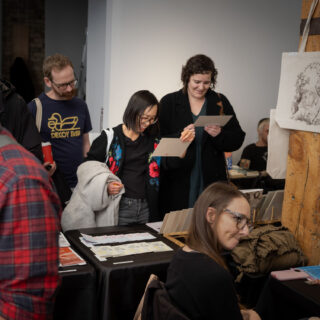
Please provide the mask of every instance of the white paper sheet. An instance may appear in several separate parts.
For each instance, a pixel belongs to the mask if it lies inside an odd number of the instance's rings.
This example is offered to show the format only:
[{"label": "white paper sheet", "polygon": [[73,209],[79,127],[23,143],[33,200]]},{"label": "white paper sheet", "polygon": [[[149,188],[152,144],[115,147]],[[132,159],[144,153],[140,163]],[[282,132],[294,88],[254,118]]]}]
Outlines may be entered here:
[{"label": "white paper sheet", "polygon": [[111,235],[93,236],[81,233],[82,237],[80,239],[84,239],[83,243],[86,243],[96,245],[102,244],[117,243],[135,241],[148,240],[155,239],[155,236],[147,232],[139,232],[141,233],[137,233],[119,234]]},{"label": "white paper sheet", "polygon": [[160,230],[163,223],[163,221],[159,221],[157,222],[152,222],[146,223],[146,225],[159,233],[160,233]]},{"label": "white paper sheet", "polygon": [[[105,258],[114,257],[118,257],[130,255],[139,254],[150,252],[158,252],[173,251],[173,249],[166,244],[161,241],[154,241],[150,242],[142,242],[125,244],[113,246],[103,246],[91,247],[91,250],[99,260],[103,260]],[[134,262],[130,260],[129,262]]]},{"label": "white paper sheet", "polygon": [[60,232],[59,235],[59,247],[69,247],[70,245],[69,241],[67,240],[62,232]]}]

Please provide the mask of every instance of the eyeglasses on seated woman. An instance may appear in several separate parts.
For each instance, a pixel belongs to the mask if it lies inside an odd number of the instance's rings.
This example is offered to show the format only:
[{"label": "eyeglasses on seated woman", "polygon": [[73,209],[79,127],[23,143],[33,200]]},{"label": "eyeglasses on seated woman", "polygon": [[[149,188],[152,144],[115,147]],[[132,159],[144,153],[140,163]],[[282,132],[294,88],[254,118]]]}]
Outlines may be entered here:
[{"label": "eyeglasses on seated woman", "polygon": [[173,303],[190,319],[244,319],[257,320],[261,318],[254,310],[240,310],[239,304],[232,277],[221,253],[226,250],[232,250],[239,242],[241,238],[248,235],[250,226],[250,206],[244,195],[232,185],[225,183],[217,182],[210,185],[200,194],[194,206],[191,224],[185,246],[177,251],[168,269],[167,275],[166,288]]}]

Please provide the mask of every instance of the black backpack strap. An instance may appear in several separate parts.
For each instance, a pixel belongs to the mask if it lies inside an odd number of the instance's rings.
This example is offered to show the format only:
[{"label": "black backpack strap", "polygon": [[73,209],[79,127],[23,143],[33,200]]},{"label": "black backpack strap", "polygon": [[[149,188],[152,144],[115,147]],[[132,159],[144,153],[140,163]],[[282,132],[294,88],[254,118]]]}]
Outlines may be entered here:
[{"label": "black backpack strap", "polygon": [[32,100],[35,102],[36,106],[36,120],[35,118],[36,125],[38,129],[39,133],[41,130],[42,114],[42,104],[39,98],[36,98]]}]

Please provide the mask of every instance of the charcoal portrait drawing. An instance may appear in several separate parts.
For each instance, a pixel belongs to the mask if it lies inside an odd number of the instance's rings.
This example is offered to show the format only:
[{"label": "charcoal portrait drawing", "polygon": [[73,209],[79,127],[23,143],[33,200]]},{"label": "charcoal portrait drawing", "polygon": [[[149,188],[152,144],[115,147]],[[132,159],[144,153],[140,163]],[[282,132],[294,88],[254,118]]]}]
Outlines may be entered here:
[{"label": "charcoal portrait drawing", "polygon": [[292,112],[291,119],[302,122],[306,125],[320,125],[320,62],[313,62],[308,64],[302,72],[298,74],[295,85],[295,94],[294,99],[291,110]]}]

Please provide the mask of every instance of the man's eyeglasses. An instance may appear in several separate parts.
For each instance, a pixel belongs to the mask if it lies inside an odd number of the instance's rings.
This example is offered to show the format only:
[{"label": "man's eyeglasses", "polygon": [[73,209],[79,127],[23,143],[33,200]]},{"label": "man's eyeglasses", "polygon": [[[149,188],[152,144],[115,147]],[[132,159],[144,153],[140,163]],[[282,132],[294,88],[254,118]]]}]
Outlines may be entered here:
[{"label": "man's eyeglasses", "polygon": [[145,123],[147,122],[151,125],[155,124],[158,120],[157,118],[152,118],[142,115],[140,118],[141,122]]},{"label": "man's eyeglasses", "polygon": [[223,211],[228,213],[231,214],[236,222],[237,228],[240,230],[244,229],[247,224],[248,227],[250,231],[252,227],[252,225],[251,220],[246,216],[244,214],[232,211],[228,209],[224,209]]},{"label": "man's eyeglasses", "polygon": [[73,88],[77,85],[78,81],[79,80],[75,79],[67,83],[58,84],[56,83],[52,80],[51,81],[56,87],[62,90],[66,90],[68,87],[69,85],[72,89]]}]

